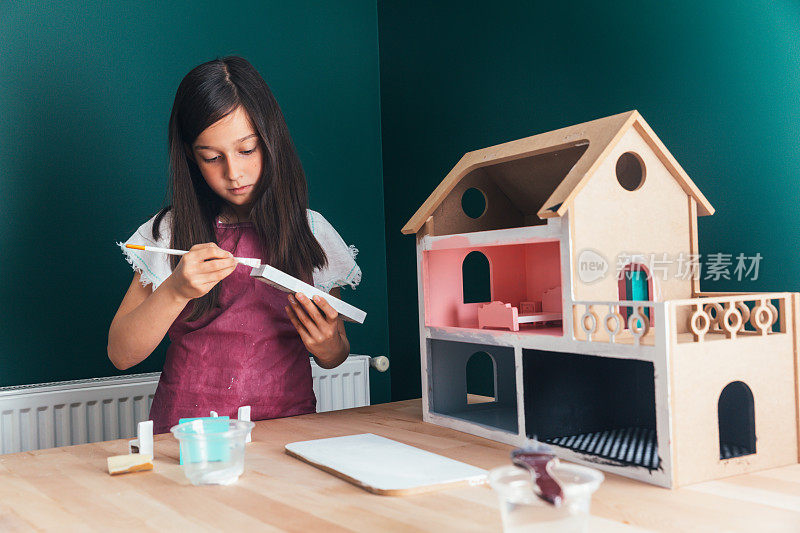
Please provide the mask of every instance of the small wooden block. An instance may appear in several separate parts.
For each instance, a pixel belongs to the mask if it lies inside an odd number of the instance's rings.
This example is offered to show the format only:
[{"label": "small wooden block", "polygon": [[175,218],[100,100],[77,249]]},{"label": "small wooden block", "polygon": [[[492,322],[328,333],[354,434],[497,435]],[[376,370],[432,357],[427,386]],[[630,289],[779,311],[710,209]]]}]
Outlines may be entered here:
[{"label": "small wooden block", "polygon": [[153,470],[153,456],[150,454],[144,454],[134,453],[125,455],[111,456],[107,458],[107,463],[109,474],[114,475],[140,471]]}]

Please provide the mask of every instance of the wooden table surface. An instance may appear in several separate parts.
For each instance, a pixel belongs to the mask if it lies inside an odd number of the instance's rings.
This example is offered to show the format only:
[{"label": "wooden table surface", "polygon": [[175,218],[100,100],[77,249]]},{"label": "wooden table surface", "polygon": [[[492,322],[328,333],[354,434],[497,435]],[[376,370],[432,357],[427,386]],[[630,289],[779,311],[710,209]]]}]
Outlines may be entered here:
[{"label": "wooden table surface", "polygon": [[[286,442],[370,432],[486,469],[509,463],[510,446],[422,422],[420,399],[354,409],[257,422],[246,450],[245,473],[231,486],[191,486],[178,465],[178,442],[169,434],[155,436],[155,470],[110,477],[105,466],[107,456],[127,453],[127,440],[120,440],[4,455],[0,456],[0,531],[37,529],[54,530],[169,530],[224,529],[244,531],[323,531],[327,533],[342,531],[500,531],[501,525],[496,496],[488,486],[466,487],[412,496],[392,497],[373,495],[283,453]],[[800,464],[786,467],[699,484],[672,491],[608,474],[592,501],[592,531],[800,531]]]}]

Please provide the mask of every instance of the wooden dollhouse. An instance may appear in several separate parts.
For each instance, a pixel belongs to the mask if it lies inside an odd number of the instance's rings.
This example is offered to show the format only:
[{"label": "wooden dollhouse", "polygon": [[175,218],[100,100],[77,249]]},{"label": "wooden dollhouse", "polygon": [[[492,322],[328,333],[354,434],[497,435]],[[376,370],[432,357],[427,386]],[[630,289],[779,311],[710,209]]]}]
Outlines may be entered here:
[{"label": "wooden dollhouse", "polygon": [[[714,214],[711,205],[636,110],[466,153],[401,231],[416,235],[423,404],[423,420],[516,446],[533,437],[552,445],[560,457],[654,484],[671,487],[798,462],[799,408],[797,319],[800,301],[798,293],[701,293],[697,271],[684,272],[698,259],[697,217]],[[480,397],[470,394],[466,370],[474,359],[486,360],[493,389]]]}]

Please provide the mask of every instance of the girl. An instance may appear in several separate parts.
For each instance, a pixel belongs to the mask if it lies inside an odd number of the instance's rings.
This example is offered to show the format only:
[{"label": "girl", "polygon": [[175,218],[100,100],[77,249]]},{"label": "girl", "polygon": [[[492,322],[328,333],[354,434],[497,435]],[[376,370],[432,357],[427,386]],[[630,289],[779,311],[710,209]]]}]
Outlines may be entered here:
[{"label": "girl", "polygon": [[320,214],[307,209],[306,180],[282,114],[268,86],[250,63],[240,57],[228,57],[203,64],[189,72],[178,87],[169,123],[169,144],[172,202],[132,234],[129,243],[189,250],[183,257],[121,248],[134,269],[133,280],[110,326],[107,355],[118,369],[127,369],[148,357],[168,332],[171,341],[149,415],[157,433],[165,432],[182,417],[208,416],[211,410],[235,418],[239,406],[250,405],[253,421],[315,412],[309,352],[321,367],[334,368],[348,356],[349,346],[341,318],[323,299],[314,304],[302,294],[288,295],[248,276],[251,268],[236,263],[233,257],[255,257],[338,297],[339,286],[359,284],[361,273],[355,261],[355,252]]}]

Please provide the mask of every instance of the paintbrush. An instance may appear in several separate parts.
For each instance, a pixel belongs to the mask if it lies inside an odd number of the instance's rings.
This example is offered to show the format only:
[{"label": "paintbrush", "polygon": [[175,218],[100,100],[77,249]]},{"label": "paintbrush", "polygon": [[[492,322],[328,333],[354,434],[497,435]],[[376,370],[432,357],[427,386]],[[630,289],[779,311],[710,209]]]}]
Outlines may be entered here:
[{"label": "paintbrush", "polygon": [[558,460],[553,453],[550,447],[535,440],[529,440],[523,448],[516,449],[511,452],[512,464],[525,469],[530,473],[535,494],[540,498],[555,506],[561,506],[564,496],[562,486],[551,474],[552,467],[558,464]]},{"label": "paintbrush", "polygon": [[[152,252],[166,253],[172,255],[183,255],[189,252],[182,250],[172,249],[150,246],[129,244],[125,244],[126,248],[134,249]],[[249,258],[233,257],[237,262],[251,267],[256,268],[261,266],[261,260],[256,258]]]}]

